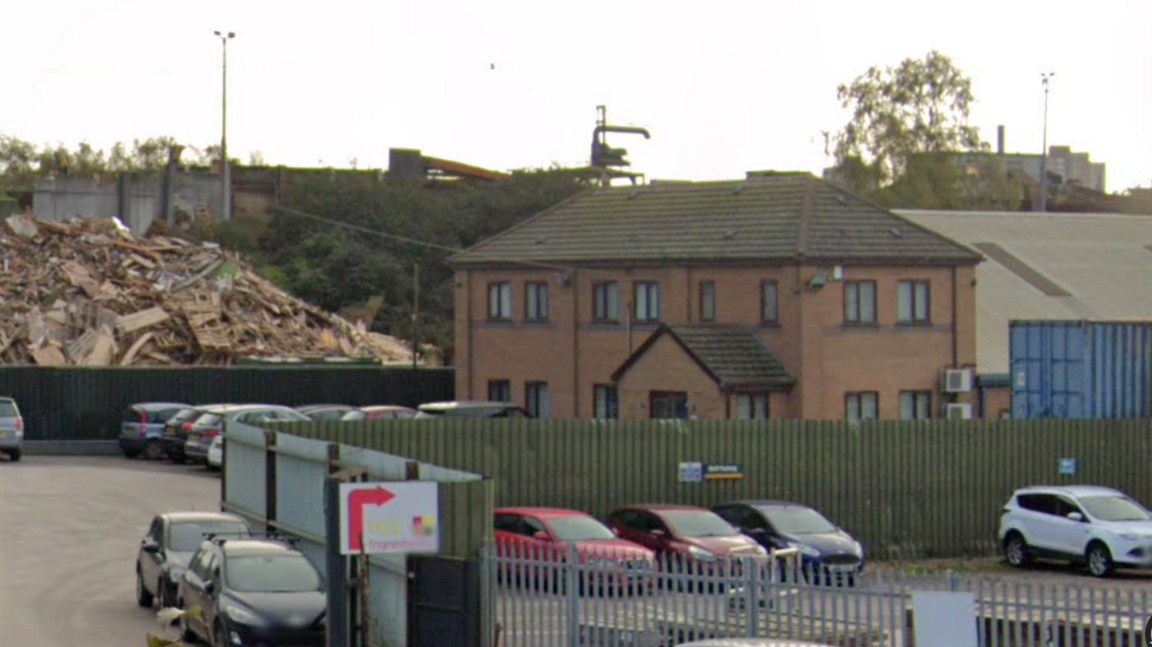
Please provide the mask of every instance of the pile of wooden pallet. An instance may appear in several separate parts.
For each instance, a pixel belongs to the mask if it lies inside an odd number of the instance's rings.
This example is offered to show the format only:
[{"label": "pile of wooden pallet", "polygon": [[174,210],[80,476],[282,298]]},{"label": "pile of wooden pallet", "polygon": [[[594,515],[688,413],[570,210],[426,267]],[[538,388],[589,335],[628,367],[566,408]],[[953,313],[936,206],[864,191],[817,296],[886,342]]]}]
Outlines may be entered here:
[{"label": "pile of wooden pallet", "polygon": [[198,244],[170,236],[137,238],[115,219],[77,219],[66,223],[41,221],[19,215],[6,218],[0,237],[0,364],[34,364],[49,366],[229,365],[239,358],[330,357],[377,359],[386,363],[411,363],[410,351],[396,339],[367,332],[363,323],[355,324],[303,302],[256,275],[238,256],[211,243]]}]

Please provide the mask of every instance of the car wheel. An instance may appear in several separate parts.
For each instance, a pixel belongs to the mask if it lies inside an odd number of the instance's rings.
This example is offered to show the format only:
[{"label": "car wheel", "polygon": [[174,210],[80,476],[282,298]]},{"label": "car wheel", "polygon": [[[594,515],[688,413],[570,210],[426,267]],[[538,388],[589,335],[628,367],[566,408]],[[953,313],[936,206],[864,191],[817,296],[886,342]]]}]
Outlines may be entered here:
[{"label": "car wheel", "polygon": [[1089,545],[1086,555],[1086,559],[1089,572],[1093,577],[1103,578],[1108,576],[1114,571],[1114,566],[1110,552],[1104,544],[1099,542],[1095,542]]},{"label": "car wheel", "polygon": [[136,584],[136,594],[138,605],[144,608],[152,608],[154,601],[154,596],[146,590],[142,575],[139,571],[137,571]]},{"label": "car wheel", "polygon": [[144,455],[146,460],[158,460],[164,457],[164,450],[160,443],[154,440],[150,440],[146,442],[144,449]]},{"label": "car wheel", "polygon": [[8,454],[11,462],[19,462],[22,457],[22,450],[18,449],[17,450],[13,450]]},{"label": "car wheel", "polygon": [[1018,533],[1012,532],[1007,537],[1004,544],[1004,553],[1006,561],[1012,566],[1018,568],[1023,568],[1029,565],[1029,550],[1027,544],[1022,536]]}]

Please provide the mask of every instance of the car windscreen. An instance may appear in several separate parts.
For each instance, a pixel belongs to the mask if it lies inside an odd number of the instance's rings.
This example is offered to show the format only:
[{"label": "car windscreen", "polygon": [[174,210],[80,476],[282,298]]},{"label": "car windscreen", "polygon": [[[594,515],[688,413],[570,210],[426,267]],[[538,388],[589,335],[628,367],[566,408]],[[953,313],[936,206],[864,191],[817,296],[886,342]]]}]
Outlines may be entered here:
[{"label": "car windscreen", "polygon": [[252,555],[228,557],[226,564],[226,576],[228,587],[237,592],[279,593],[317,591],[321,589],[322,584],[319,574],[305,556],[297,554],[282,554],[278,555]]},{"label": "car windscreen", "polygon": [[723,537],[739,535],[739,531],[725,521],[715,513],[702,511],[694,511],[674,510],[661,512],[661,516],[670,525],[673,532],[679,537],[692,538]]},{"label": "car windscreen", "polygon": [[558,517],[547,520],[548,527],[559,541],[585,541],[608,540],[614,539],[615,535],[605,526],[595,519],[579,516],[572,516],[568,517]]},{"label": "car windscreen", "polygon": [[351,411],[344,414],[340,419],[344,421],[350,421],[367,420],[367,415],[365,412],[356,410],[358,411]]},{"label": "car windscreen", "polygon": [[221,415],[209,413],[204,413],[194,421],[194,426],[212,426],[217,425],[223,420]]},{"label": "car windscreen", "polygon": [[170,531],[170,537],[169,548],[174,551],[185,552],[195,551],[207,539],[206,535],[214,533],[230,537],[243,536],[249,533],[248,527],[241,522],[233,521],[186,521],[172,524]]},{"label": "car windscreen", "polygon": [[195,409],[184,409],[180,411],[167,422],[170,424],[176,424],[195,419],[200,415],[200,412]]},{"label": "car windscreen", "polygon": [[775,529],[783,534],[790,535],[823,534],[836,532],[838,528],[814,509],[800,507],[765,507],[759,509],[769,521]]},{"label": "car windscreen", "polygon": [[1126,497],[1111,495],[1081,497],[1080,502],[1091,516],[1102,521],[1145,521],[1152,520],[1152,514],[1136,502]]},{"label": "car windscreen", "polygon": [[0,418],[14,418],[20,415],[14,402],[10,400],[0,400]]}]

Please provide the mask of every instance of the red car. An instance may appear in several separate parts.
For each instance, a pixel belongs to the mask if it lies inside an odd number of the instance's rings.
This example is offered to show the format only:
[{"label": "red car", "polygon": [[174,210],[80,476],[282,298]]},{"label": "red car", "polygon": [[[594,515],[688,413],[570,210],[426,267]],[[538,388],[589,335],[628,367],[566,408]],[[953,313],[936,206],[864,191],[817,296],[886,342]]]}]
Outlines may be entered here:
[{"label": "red car", "polygon": [[550,581],[562,588],[563,570],[546,565],[565,563],[573,546],[581,565],[588,568],[581,573],[582,588],[599,583],[650,588],[655,582],[654,576],[657,566],[655,553],[644,547],[617,537],[610,528],[586,513],[573,510],[529,507],[496,508],[494,535],[498,557],[508,561],[506,573],[529,575],[530,579]]},{"label": "red car", "polygon": [[769,553],[755,541],[742,533],[714,512],[704,508],[690,506],[653,504],[624,506],[616,509],[609,515],[609,525],[621,539],[626,539],[654,551],[667,566],[703,574],[717,574],[729,569],[738,570],[741,558],[750,558],[758,564],[767,564]]}]

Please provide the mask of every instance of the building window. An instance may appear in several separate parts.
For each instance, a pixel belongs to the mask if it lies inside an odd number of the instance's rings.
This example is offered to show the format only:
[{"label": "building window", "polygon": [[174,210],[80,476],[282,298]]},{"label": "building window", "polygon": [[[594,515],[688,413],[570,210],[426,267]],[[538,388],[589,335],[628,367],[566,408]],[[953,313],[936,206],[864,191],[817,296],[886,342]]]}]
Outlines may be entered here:
[{"label": "building window", "polygon": [[873,420],[878,419],[878,394],[875,392],[858,392],[854,393],[847,393],[845,397],[845,418],[850,421],[865,420]]},{"label": "building window", "polygon": [[744,393],[736,395],[737,405],[737,419],[767,419],[769,416],[769,395],[766,393]]},{"label": "building window", "polygon": [[489,285],[489,320],[510,320],[512,315],[512,287],[510,283],[506,282],[494,283]]},{"label": "building window", "polygon": [[898,285],[898,314],[897,319],[899,323],[927,324],[930,320],[929,307],[929,281],[901,281]]},{"label": "building window", "polygon": [[905,391],[900,393],[900,416],[901,420],[923,420],[931,418],[931,392],[921,392]]},{"label": "building window", "polygon": [[761,321],[764,323],[774,323],[778,322],[778,290],[776,281],[765,281],[761,283]]},{"label": "building window", "polygon": [[654,322],[660,319],[660,295],[659,284],[655,282],[635,282],[634,287],[634,312],[635,320],[639,322]]},{"label": "building window", "polygon": [[688,401],[686,392],[664,392],[654,391],[649,394],[650,418],[657,419],[688,419]]},{"label": "building window", "polygon": [[601,282],[593,285],[593,320],[603,322],[617,322],[619,318],[619,302],[618,287],[616,282]]},{"label": "building window", "polygon": [[845,310],[844,319],[846,324],[876,324],[876,283],[872,281],[849,281],[844,284],[845,298]]},{"label": "building window", "polygon": [[526,289],[526,313],[525,318],[529,321],[547,321],[549,317],[549,293],[548,284],[543,282],[528,282],[525,287]]},{"label": "building window", "polygon": [[507,380],[490,380],[488,383],[488,400],[494,402],[512,402],[511,383]]},{"label": "building window", "polygon": [[528,382],[526,385],[526,408],[532,418],[550,418],[550,397],[548,384],[545,382]]},{"label": "building window", "polygon": [[715,321],[716,313],[716,296],[715,283],[712,281],[705,281],[700,283],[700,321],[705,322],[711,322]]},{"label": "building window", "polygon": [[618,418],[618,400],[616,387],[610,385],[598,384],[594,386],[594,418],[599,419],[613,419]]}]

